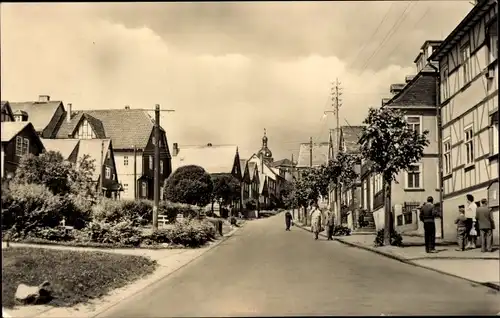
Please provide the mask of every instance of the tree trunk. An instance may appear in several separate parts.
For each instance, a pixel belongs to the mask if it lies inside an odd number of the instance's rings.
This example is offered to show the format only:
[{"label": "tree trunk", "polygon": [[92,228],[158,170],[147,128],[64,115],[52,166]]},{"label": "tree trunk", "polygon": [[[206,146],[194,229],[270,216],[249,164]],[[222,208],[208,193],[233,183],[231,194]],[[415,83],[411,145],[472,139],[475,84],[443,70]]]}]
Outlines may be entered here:
[{"label": "tree trunk", "polygon": [[393,219],[392,215],[391,192],[391,184],[392,180],[384,178],[384,205],[385,209],[384,226],[384,246],[390,246],[390,238],[393,231]]},{"label": "tree trunk", "polygon": [[212,200],[211,204],[211,208],[212,216],[214,213],[214,204],[215,202],[216,201]]}]

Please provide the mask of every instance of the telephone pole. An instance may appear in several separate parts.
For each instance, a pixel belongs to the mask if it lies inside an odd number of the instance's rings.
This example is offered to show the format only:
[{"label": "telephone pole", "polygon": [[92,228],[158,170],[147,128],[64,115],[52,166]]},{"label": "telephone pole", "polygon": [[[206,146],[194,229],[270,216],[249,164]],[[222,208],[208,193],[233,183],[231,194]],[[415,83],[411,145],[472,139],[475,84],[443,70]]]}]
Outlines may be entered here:
[{"label": "telephone pole", "polygon": [[[341,97],[342,93],[341,83],[338,78],[332,83],[331,94],[332,106],[333,110],[324,112],[325,114],[329,113],[333,113],[336,118],[336,134],[337,144],[333,151],[334,159],[338,153],[341,149],[340,121],[339,118],[339,109],[342,105],[342,101]],[[336,181],[335,199],[336,201],[336,210],[337,222],[341,222],[341,186],[340,181],[338,178]]]},{"label": "telephone pole", "polygon": [[310,168],[312,168],[312,164],[313,148],[313,141],[312,137],[310,137],[309,150],[310,157],[309,164]]}]

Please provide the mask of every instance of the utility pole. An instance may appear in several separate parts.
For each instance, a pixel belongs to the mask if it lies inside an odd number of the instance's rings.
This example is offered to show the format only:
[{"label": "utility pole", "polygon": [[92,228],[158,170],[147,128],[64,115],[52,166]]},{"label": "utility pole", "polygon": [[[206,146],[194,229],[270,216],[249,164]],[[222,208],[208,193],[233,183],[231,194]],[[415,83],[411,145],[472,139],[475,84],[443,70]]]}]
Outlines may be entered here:
[{"label": "utility pole", "polygon": [[134,192],[134,199],[136,200],[138,199],[137,182],[137,149],[136,145],[133,146],[134,164],[134,186],[133,184]]},{"label": "utility pole", "polygon": [[313,148],[313,141],[312,137],[310,137],[309,150],[310,157],[309,164],[310,168],[312,168],[312,164]]},{"label": "utility pole", "polygon": [[[337,145],[336,150],[334,147],[333,154],[335,159],[337,154],[341,149],[341,141],[339,113],[339,109],[342,105],[342,101],[341,97],[342,93],[341,83],[337,77],[336,82],[332,83],[331,94],[332,106],[333,110],[324,112],[325,114],[329,113],[333,113],[336,118],[336,123]],[[338,222],[341,222],[341,187],[340,180],[336,180],[336,189],[335,193],[336,209],[336,215]]]},{"label": "utility pole", "polygon": [[101,155],[100,166],[100,170],[99,187],[100,195],[102,195],[104,194],[103,189],[103,182],[104,170],[103,166],[104,162],[104,140],[102,140],[101,143]]},{"label": "utility pole", "polygon": [[[175,110],[168,109],[166,110],[160,110],[160,105],[156,103],[154,111],[155,112],[154,129],[155,142],[154,163],[154,194],[153,217],[153,228],[154,230],[158,229],[158,210],[160,194],[160,158],[160,149],[159,145],[160,133],[160,111],[170,112],[174,112]],[[151,109],[139,109],[145,111],[151,111]]]}]

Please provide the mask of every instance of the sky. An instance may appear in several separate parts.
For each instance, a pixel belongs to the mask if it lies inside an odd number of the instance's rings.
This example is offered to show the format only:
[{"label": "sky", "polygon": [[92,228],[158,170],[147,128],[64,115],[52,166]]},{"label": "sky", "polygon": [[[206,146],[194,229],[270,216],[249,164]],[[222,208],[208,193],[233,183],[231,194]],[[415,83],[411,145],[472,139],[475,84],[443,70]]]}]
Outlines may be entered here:
[{"label": "sky", "polygon": [[115,109],[128,105],[132,108],[152,108],[159,103],[163,110],[172,109],[176,112],[162,112],[161,125],[166,129],[169,144],[176,142],[181,145],[238,144],[243,156],[249,156],[260,148],[263,131],[266,127],[270,147],[276,160],[297,155],[300,143],[312,137],[314,142],[327,141],[329,128],[335,128],[334,115],[323,116],[325,110],[332,110],[331,92],[332,84],[338,77],[342,90],[340,114],[340,125],[360,125],[370,107],[379,107],[382,98],[390,96],[389,84],[404,82],[405,76],[417,73],[413,62],[425,40],[443,40],[473,7],[468,1],[411,1],[339,2],[237,2],[105,3],[2,3],[0,8],[1,92],[2,100],[17,101],[36,100],[38,95],[50,95],[51,99],[71,103],[74,109]]}]

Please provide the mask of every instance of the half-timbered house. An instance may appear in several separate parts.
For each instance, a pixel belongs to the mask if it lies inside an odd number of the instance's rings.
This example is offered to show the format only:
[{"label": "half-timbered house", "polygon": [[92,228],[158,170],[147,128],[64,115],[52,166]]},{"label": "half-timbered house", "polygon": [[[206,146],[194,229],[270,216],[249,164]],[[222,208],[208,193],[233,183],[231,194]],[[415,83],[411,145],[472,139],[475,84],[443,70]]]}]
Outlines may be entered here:
[{"label": "half-timbered house", "polygon": [[[484,198],[489,198],[490,207],[494,209],[494,218],[498,227],[498,123],[496,119],[498,115],[498,64],[497,5],[495,0],[478,1],[470,12],[446,38],[429,59],[439,63],[440,75],[440,106],[442,121],[441,131],[442,137],[443,178],[442,176],[444,203],[443,207],[444,217],[444,230],[445,238],[453,238],[456,232],[453,220],[458,206],[465,203],[467,194],[472,194],[477,202]],[[495,239],[498,243],[498,231],[495,231]]]}]

